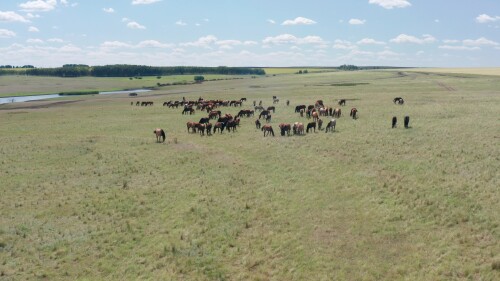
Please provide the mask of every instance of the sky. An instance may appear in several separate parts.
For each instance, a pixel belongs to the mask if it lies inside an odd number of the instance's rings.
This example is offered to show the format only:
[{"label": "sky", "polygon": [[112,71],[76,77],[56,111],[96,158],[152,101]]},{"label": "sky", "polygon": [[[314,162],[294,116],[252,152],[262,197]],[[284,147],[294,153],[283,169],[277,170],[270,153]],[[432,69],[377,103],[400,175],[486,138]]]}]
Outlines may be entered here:
[{"label": "sky", "polygon": [[342,64],[417,67],[500,67],[500,0],[250,0],[213,0],[207,1],[191,0],[0,0],[0,65],[33,65],[37,67],[57,67],[66,64],[104,65],[109,64],[134,64],[158,66],[241,66],[279,67],[298,66],[337,66]]}]

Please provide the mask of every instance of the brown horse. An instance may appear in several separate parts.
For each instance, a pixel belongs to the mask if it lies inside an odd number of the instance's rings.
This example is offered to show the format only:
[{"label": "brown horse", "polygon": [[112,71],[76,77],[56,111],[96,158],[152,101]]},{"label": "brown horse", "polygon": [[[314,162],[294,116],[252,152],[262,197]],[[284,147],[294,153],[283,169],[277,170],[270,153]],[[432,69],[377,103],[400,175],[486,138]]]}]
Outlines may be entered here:
[{"label": "brown horse", "polygon": [[314,123],[315,122],[319,119],[318,114],[318,112],[317,111],[313,111],[315,112],[311,112],[313,113],[311,114],[313,118]]},{"label": "brown horse", "polygon": [[335,108],[333,112],[333,117],[339,118],[340,116],[341,118],[341,109],[339,108]]},{"label": "brown horse", "polygon": [[257,120],[256,118],[255,124],[257,129],[260,129],[261,127],[261,123],[258,118]]},{"label": "brown horse", "polygon": [[354,119],[357,119],[357,114],[358,110],[356,108],[352,108],[350,112],[350,116]]},{"label": "brown horse", "polygon": [[297,122],[295,122],[292,128],[294,134],[301,135],[305,134],[304,133],[304,127],[303,123]]},{"label": "brown horse", "polygon": [[279,126],[279,127],[281,131],[281,136],[285,136],[286,133],[289,137],[290,135],[291,129],[291,125],[289,124],[281,123]]},{"label": "brown horse", "polygon": [[213,132],[214,134],[217,130],[218,129],[222,135],[222,133],[225,127],[225,123],[221,122],[217,122],[217,124],[216,122],[213,128]]},{"label": "brown horse", "polygon": [[190,129],[192,130],[192,133],[196,133],[196,129],[199,123],[193,122],[188,122],[186,123],[187,127],[188,134]]},{"label": "brown horse", "polygon": [[269,136],[269,133],[270,135],[271,133],[274,138],[274,133],[273,129],[271,125],[267,125],[267,124],[262,126],[261,131],[265,132],[264,133],[264,137],[266,136],[266,132]]},{"label": "brown horse", "polygon": [[166,137],[165,131],[163,129],[157,128],[154,131],[155,136],[156,134],[156,141],[157,143],[162,142],[164,142]]},{"label": "brown horse", "polygon": [[341,106],[345,106],[346,102],[346,100],[345,99],[342,99],[338,100],[338,105]]}]

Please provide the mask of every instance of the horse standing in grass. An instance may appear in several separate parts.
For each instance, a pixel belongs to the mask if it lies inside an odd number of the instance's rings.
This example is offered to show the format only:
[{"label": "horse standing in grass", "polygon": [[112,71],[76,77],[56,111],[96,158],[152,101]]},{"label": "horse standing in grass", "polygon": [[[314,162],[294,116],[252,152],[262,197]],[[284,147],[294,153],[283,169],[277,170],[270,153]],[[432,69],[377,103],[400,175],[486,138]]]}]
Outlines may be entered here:
[{"label": "horse standing in grass", "polygon": [[156,134],[156,141],[157,143],[164,142],[166,137],[165,131],[163,129],[157,128],[154,131],[155,136]]},{"label": "horse standing in grass", "polygon": [[392,121],[392,128],[396,128],[397,124],[397,117],[395,116],[393,116]]},{"label": "horse standing in grass", "polygon": [[318,119],[317,122],[318,126],[318,130],[322,130],[323,120],[322,119]]},{"label": "horse standing in grass", "polygon": [[338,105],[341,106],[345,106],[346,102],[346,100],[345,99],[341,99],[338,101]]},{"label": "horse standing in grass", "polygon": [[290,124],[281,123],[279,126],[281,132],[281,136],[285,136],[286,133],[289,137],[290,136],[291,126]]},{"label": "horse standing in grass", "polygon": [[341,109],[339,108],[335,108],[333,112],[333,117],[339,118],[340,116],[341,118]]},{"label": "horse standing in grass", "polygon": [[261,123],[258,118],[255,122],[256,128],[259,129],[261,128]]},{"label": "horse standing in grass", "polygon": [[316,122],[311,122],[307,124],[306,133],[309,133],[309,130],[312,129],[313,129],[315,133],[316,127]]},{"label": "horse standing in grass", "polygon": [[331,119],[327,125],[325,131],[326,133],[330,131],[333,132],[335,131],[336,123],[336,119]]},{"label": "horse standing in grass", "polygon": [[405,128],[409,128],[409,120],[410,120],[409,116],[405,116],[404,119],[404,126]]},{"label": "horse standing in grass", "polygon": [[301,135],[305,134],[304,133],[304,127],[303,123],[297,122],[295,122],[292,128],[294,134]]},{"label": "horse standing in grass", "polygon": [[356,108],[352,108],[350,112],[350,117],[351,115],[353,119],[357,119],[357,115],[356,117],[358,110]]},{"label": "horse standing in grass", "polygon": [[264,138],[266,135],[267,132],[267,135],[272,134],[273,138],[274,137],[274,133],[273,129],[271,125],[267,125],[267,124],[262,126],[261,131],[265,132],[264,133]]},{"label": "horse standing in grass", "polygon": [[214,134],[217,130],[218,129],[222,135],[222,133],[225,127],[225,123],[221,122],[217,122],[217,124],[216,122],[213,128],[213,132]]},{"label": "horse standing in grass", "polygon": [[192,133],[196,133],[196,129],[199,123],[193,122],[188,122],[186,123],[188,134],[190,129],[192,130]]}]

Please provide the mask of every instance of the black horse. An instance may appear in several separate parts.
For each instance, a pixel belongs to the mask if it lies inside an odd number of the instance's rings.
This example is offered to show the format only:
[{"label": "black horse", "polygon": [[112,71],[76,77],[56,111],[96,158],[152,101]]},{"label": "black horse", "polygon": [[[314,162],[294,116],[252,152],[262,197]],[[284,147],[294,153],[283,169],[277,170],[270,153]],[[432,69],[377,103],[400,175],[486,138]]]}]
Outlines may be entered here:
[{"label": "black horse", "polygon": [[209,123],[210,119],[211,118],[205,117],[207,118],[201,118],[199,121],[200,125],[201,124]]},{"label": "black horse", "polygon": [[402,97],[397,97],[393,99],[393,102],[396,104],[404,104],[404,101]]},{"label": "black horse", "polygon": [[409,128],[409,123],[410,119],[409,116],[405,116],[404,119],[404,126],[405,128]]},{"label": "black horse", "polygon": [[295,112],[298,113],[299,113],[303,108],[305,112],[306,105],[299,105],[295,107]]},{"label": "black horse", "polygon": [[397,124],[397,117],[395,116],[393,116],[392,121],[392,128],[396,128]]},{"label": "black horse", "polygon": [[316,127],[316,122],[310,122],[309,124],[308,122],[306,129],[306,133],[309,133],[309,130],[312,129],[313,129],[315,133]]}]

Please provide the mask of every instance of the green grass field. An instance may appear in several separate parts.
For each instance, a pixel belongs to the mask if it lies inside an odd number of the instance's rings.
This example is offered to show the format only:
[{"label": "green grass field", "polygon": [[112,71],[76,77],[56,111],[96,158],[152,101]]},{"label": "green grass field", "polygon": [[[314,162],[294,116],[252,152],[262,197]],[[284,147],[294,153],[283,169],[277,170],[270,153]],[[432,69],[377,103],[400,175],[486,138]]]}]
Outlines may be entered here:
[{"label": "green grass field", "polygon": [[[499,144],[500,78],[489,76],[463,77],[393,71],[361,71],[285,75],[207,82],[202,84],[168,87],[133,98],[125,95],[68,97],[47,101],[0,105],[0,279],[7,280],[500,280],[500,148]],[[237,132],[202,136],[186,132],[186,121],[197,121],[207,114],[181,115],[181,109],[161,107],[163,101],[187,99],[248,99],[242,109],[250,109],[254,99],[271,106],[273,94],[281,99],[271,121],[277,136],[265,137],[254,125],[255,118],[243,118]],[[278,123],[309,122],[294,112],[295,105],[312,103],[321,98],[327,106],[335,106],[339,98],[348,99],[334,134],[319,131],[302,136],[280,137]],[[71,82],[76,88],[104,87],[100,79],[79,78]],[[158,127],[167,130],[167,142],[156,144],[153,130]],[[32,81],[11,79],[1,85],[15,89]],[[154,107],[130,106],[137,100],[154,100]],[[47,91],[62,91],[63,86],[56,78]],[[359,119],[352,120],[347,112],[354,106],[359,110]],[[241,108],[222,107],[222,113],[236,114]],[[392,99],[397,96],[405,97],[405,105],[394,105]],[[410,115],[410,129],[402,128],[404,115]],[[399,126],[391,130],[391,116],[398,116]]]}]

